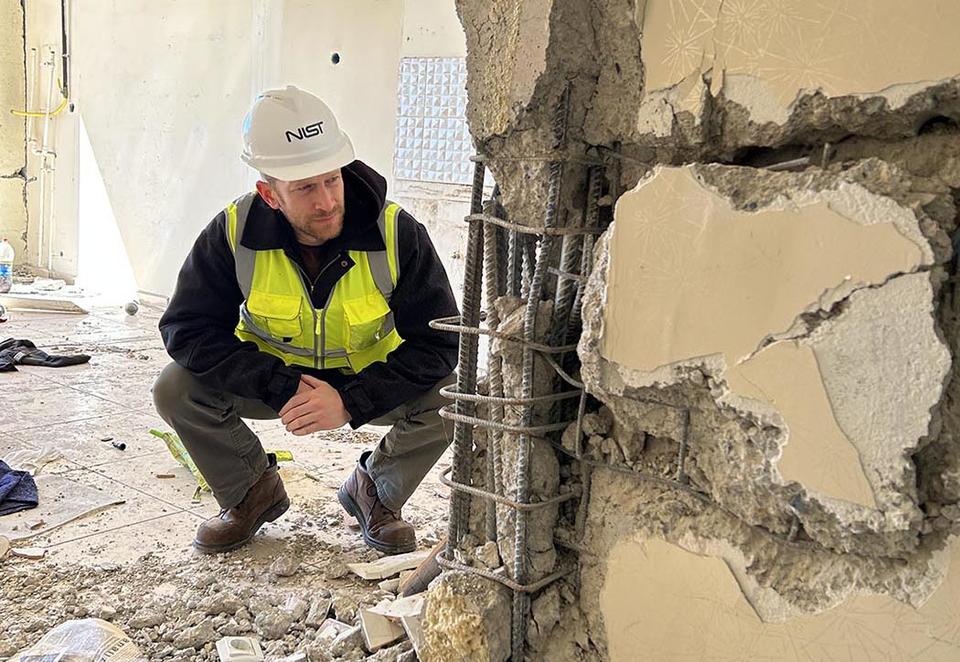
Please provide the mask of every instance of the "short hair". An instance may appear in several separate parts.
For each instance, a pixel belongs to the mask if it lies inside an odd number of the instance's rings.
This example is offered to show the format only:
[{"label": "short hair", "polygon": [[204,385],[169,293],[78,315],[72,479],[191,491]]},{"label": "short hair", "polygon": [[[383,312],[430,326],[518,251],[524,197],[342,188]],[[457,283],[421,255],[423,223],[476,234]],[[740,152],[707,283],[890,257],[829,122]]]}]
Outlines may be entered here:
[{"label": "short hair", "polygon": [[260,172],[260,177],[274,188],[279,180],[273,177],[262,172]]}]

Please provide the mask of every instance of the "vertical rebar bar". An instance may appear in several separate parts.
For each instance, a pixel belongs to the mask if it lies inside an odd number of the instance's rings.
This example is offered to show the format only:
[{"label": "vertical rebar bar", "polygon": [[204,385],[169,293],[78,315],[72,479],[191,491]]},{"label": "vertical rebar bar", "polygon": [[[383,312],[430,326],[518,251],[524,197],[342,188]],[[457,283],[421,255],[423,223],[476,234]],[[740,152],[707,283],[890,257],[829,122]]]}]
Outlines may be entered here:
[{"label": "vertical rebar bar", "polygon": [[[498,244],[499,227],[487,223],[483,229],[485,272],[484,280],[486,324],[489,329],[496,330],[499,325],[499,317],[496,305],[497,300],[501,294],[499,287],[499,274],[500,268]],[[502,478],[502,453],[501,449],[502,433],[500,429],[492,428],[487,430],[488,480],[487,489],[497,494],[503,494]],[[488,341],[487,367],[488,393],[494,397],[503,397],[502,361],[500,357],[494,354]],[[496,503],[491,500],[487,502],[487,539],[493,541],[497,540],[497,526]],[[504,415],[503,405],[491,404],[489,413],[492,420],[502,422]],[[491,206],[496,208],[495,199]]]},{"label": "vertical rebar bar", "polygon": [[521,292],[522,268],[522,239],[519,232],[511,229],[508,236],[507,269],[507,294],[515,297],[520,296]]},{"label": "vertical rebar bar", "polygon": [[[524,340],[526,344],[523,349],[521,398],[532,398],[534,387],[534,352],[528,345],[536,340],[536,324],[547,266],[547,262],[553,247],[553,237],[546,235],[540,241],[538,254],[533,267],[524,317]],[[512,659],[516,662],[522,661],[530,599],[530,595],[515,591],[512,618]],[[516,475],[516,502],[527,503],[529,498],[529,464],[532,440],[528,433],[520,433],[517,452]],[[527,522],[527,512],[519,509],[516,514],[514,561],[514,580],[521,584],[526,582]],[[555,227],[563,175],[563,161],[558,159],[550,162],[548,196],[544,224],[546,228]],[[562,93],[553,121],[554,140],[553,147],[557,151],[563,146],[566,130],[566,119],[571,89],[567,86]],[[529,404],[523,406],[523,426],[532,426],[533,408]]]},{"label": "vertical rebar bar", "polygon": [[[461,323],[466,326],[479,326],[482,281],[483,240],[481,221],[471,221],[468,230]],[[466,484],[470,483],[472,458],[473,430],[472,425],[456,421],[453,434],[453,446],[452,473],[454,480]],[[457,390],[461,393],[475,393],[477,384],[478,336],[473,334],[461,334],[459,341],[459,360]],[[469,516],[469,495],[456,491],[452,496],[448,532],[447,553],[452,559],[452,550],[458,546]],[[479,159],[475,164],[470,215],[481,213],[485,165]],[[455,404],[456,413],[466,416],[474,416],[475,403],[457,400]]]}]

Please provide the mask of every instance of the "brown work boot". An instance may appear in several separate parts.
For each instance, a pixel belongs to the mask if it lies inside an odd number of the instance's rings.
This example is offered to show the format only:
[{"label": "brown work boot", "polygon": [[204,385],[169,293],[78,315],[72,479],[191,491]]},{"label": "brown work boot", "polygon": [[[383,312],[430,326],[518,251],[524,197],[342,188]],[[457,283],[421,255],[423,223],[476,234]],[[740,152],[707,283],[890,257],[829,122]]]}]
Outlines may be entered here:
[{"label": "brown work boot", "polygon": [[231,509],[222,510],[218,516],[209,519],[200,525],[193,543],[194,547],[204,553],[215,553],[231,551],[249,542],[264,523],[278,519],[289,507],[289,501],[275,463],[271,457],[271,465],[248,491],[242,501]]},{"label": "brown work boot", "polygon": [[401,513],[389,510],[379,499],[374,481],[367,472],[364,466],[369,451],[362,455],[357,467],[338,491],[338,499],[348,514],[356,518],[361,528],[364,540],[370,547],[387,554],[396,554],[414,551],[416,547],[415,529],[401,518]]}]

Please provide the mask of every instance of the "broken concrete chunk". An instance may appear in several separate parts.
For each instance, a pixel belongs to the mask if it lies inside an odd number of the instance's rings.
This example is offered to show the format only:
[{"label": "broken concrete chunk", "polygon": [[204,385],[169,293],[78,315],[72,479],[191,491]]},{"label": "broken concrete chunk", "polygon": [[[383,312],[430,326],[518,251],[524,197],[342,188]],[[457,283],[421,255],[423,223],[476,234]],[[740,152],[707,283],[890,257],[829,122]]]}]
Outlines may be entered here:
[{"label": "broken concrete chunk", "polygon": [[270,572],[277,577],[288,577],[294,575],[300,567],[301,563],[300,559],[290,554],[283,554],[273,562],[270,568]]},{"label": "broken concrete chunk", "polygon": [[146,608],[138,611],[131,617],[127,623],[129,627],[137,629],[155,627],[163,623],[165,619],[164,615],[155,609]]},{"label": "broken concrete chunk", "polygon": [[510,654],[510,593],[501,585],[473,574],[460,572],[446,572],[433,582],[426,594],[426,603],[421,623],[423,628],[423,645],[420,651],[422,662],[442,662],[455,659],[467,659],[478,662],[504,662]]},{"label": "broken concrete chunk", "polygon": [[348,629],[337,636],[331,644],[330,649],[330,653],[336,657],[345,657],[355,651],[361,650],[364,644],[364,639],[361,626],[357,625]]},{"label": "broken concrete chunk", "polygon": [[[951,359],[934,323],[933,287],[926,272],[934,257],[915,212],[838,175],[823,173],[812,176],[714,165],[659,169],[618,202],[615,228],[601,243],[601,254],[585,298],[602,296],[599,317],[587,316],[580,351],[587,388],[607,403],[617,418],[615,435],[642,433],[689,441],[687,463],[701,473],[697,480],[721,503],[746,520],[786,534],[798,516],[807,534],[830,548],[863,552],[854,539],[870,538],[874,553],[890,555],[912,551],[920,518],[909,457],[930,428],[934,408],[940,400]],[[624,440],[605,438],[599,445],[607,462],[625,463]],[[689,428],[682,417],[667,430],[662,412],[681,412],[689,410]],[[905,392],[901,374],[912,387]]]},{"label": "broken concrete chunk", "polygon": [[495,541],[488,541],[475,549],[475,558],[484,566],[489,569],[495,569],[501,565],[499,550]]},{"label": "broken concrete chunk", "polygon": [[353,626],[335,619],[326,618],[318,629],[317,636],[318,639],[333,641],[342,634],[352,629]]},{"label": "broken concrete chunk", "polygon": [[378,583],[378,588],[381,590],[388,591],[396,593],[398,591],[400,583],[400,577],[384,580]]},{"label": "broken concrete chunk", "polygon": [[405,570],[411,570],[417,567],[419,563],[429,556],[430,550],[421,550],[392,556],[386,556],[375,561],[366,563],[347,563],[349,570],[366,580],[381,580],[396,575]]},{"label": "broken concrete chunk", "polygon": [[312,627],[319,627],[326,621],[329,613],[332,602],[332,598],[318,598],[312,601],[308,612],[305,618],[305,625]]},{"label": "broken concrete chunk", "polygon": [[417,616],[421,615],[425,607],[425,598],[423,593],[405,597],[399,598],[395,600],[384,600],[368,610],[378,614],[396,620],[398,620],[405,616]]},{"label": "broken concrete chunk", "polygon": [[402,627],[413,646],[418,658],[422,659],[421,652],[424,646],[423,640],[422,615],[407,615],[400,618]]},{"label": "broken concrete chunk", "polygon": [[229,614],[236,614],[238,610],[242,608],[245,604],[239,598],[232,594],[227,592],[220,592],[213,595],[205,597],[199,601],[198,606],[201,610],[202,608],[207,615],[215,615],[224,613]]},{"label": "broken concrete chunk", "polygon": [[218,636],[213,624],[209,620],[205,620],[198,624],[187,628],[176,634],[172,642],[175,648],[180,649],[192,648],[194,649],[202,647],[208,643],[212,643]]},{"label": "broken concrete chunk", "polygon": [[397,641],[403,637],[405,633],[402,627],[385,616],[371,609],[360,609],[360,617],[364,640],[368,651],[374,652]]},{"label": "broken concrete chunk", "polygon": [[259,633],[264,637],[268,639],[276,639],[281,638],[286,634],[294,620],[292,614],[284,610],[273,607],[270,607],[258,613],[255,620],[255,624]]},{"label": "broken concrete chunk", "polygon": [[10,552],[15,556],[28,559],[35,560],[41,559],[46,555],[46,548],[18,547],[20,548],[11,548]]}]

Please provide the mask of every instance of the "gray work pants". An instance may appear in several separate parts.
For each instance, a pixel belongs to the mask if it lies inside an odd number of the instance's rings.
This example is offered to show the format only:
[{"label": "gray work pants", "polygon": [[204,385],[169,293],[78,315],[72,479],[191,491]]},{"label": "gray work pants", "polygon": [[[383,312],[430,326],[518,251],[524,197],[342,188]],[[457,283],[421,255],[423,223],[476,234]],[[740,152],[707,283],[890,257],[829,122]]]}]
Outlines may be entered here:
[{"label": "gray work pants", "polygon": [[[157,412],[176,432],[211,488],[221,508],[228,509],[238,504],[268,466],[268,458],[258,438],[241,418],[265,420],[278,418],[278,414],[262,401],[238,397],[206,385],[187,370],[172,362],[161,373],[153,387],[153,396]],[[437,410],[449,401],[439,394],[439,387],[455,382],[455,375],[450,375],[424,394],[400,406],[371,423],[393,426],[367,458],[365,466],[376,485],[380,499],[387,508],[398,512],[442,454],[451,439],[452,423],[440,418]]]}]

